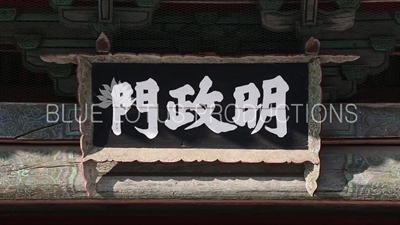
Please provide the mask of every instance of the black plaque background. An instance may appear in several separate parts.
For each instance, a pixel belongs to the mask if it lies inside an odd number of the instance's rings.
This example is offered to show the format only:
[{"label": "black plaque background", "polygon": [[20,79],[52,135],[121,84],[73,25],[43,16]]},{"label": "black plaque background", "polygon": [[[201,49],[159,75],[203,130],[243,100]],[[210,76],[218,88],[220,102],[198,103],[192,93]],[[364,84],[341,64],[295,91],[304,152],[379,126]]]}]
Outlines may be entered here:
[{"label": "black plaque background", "polygon": [[[149,64],[103,63],[92,65],[92,93],[93,103],[97,104],[101,102],[96,96],[101,94],[99,88],[104,89],[103,84],[110,85],[113,78],[117,81],[130,83],[134,90],[136,83],[151,78],[156,81],[160,89],[158,93],[159,115],[160,121],[165,121],[168,115],[166,107],[168,101],[178,102],[169,95],[169,91],[183,86],[187,84],[191,85],[195,91],[195,95],[186,97],[192,102],[198,94],[200,81],[207,75],[214,82],[209,92],[214,91],[222,92],[224,99],[220,104],[223,106],[236,103],[233,95],[235,88],[253,82],[259,90],[261,95],[259,102],[261,104],[263,95],[262,84],[263,80],[271,79],[280,74],[288,84],[290,89],[286,95],[288,105],[299,104],[305,105],[308,101],[308,64],[303,63],[289,64]],[[94,123],[94,130],[93,145],[101,147],[164,148],[185,148],[258,149],[308,149],[308,129],[306,107],[298,107],[297,114],[294,105],[286,112],[289,117],[288,126],[288,132],[285,137],[280,138],[262,128],[258,133],[251,135],[252,129],[248,129],[247,125],[243,127],[238,126],[236,130],[224,133],[217,134],[213,132],[205,125],[189,130],[184,130],[190,123],[181,127],[174,131],[169,129],[162,123],[158,123],[158,134],[156,138],[150,140],[144,135],[136,131],[135,126],[143,129],[147,129],[147,114],[143,113],[136,125],[122,120],[122,134],[118,137],[111,132],[112,112],[112,107],[105,109],[94,107],[94,119],[104,123]],[[134,106],[127,114],[128,118],[134,119],[138,117],[138,110]],[[227,114],[230,119],[234,116],[234,110],[232,106]],[[135,92],[132,97],[137,97]]]}]

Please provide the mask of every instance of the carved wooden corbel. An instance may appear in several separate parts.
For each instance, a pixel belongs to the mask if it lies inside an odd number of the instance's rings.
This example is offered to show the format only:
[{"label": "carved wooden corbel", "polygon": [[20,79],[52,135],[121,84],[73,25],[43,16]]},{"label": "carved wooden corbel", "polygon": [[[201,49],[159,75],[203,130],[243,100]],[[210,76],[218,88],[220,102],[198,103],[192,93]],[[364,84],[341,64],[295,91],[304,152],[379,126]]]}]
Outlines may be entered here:
[{"label": "carved wooden corbel", "polygon": [[[90,29],[95,28],[94,30],[96,31],[104,28],[104,30],[100,30],[100,33],[96,33],[96,37],[102,32],[109,30],[114,31],[121,27],[128,29],[140,29],[148,26],[151,24],[154,11],[158,8],[159,0],[145,1],[136,1],[138,7],[131,8],[123,7],[116,7],[112,6],[113,0],[99,0],[99,7],[80,7],[62,6],[58,7],[60,22],[65,26],[78,29]],[[94,26],[93,21],[97,21],[95,25]]]},{"label": "carved wooden corbel", "polygon": [[[281,12],[283,11],[278,11],[280,7],[261,7],[261,14],[263,27],[274,32],[289,32],[295,29],[303,33],[307,34],[311,32],[315,33],[317,30],[338,31],[345,31],[353,26],[355,17],[355,13],[358,8],[357,4],[351,4],[345,0],[341,1],[337,4],[339,9],[334,11],[330,11],[318,10],[318,0],[303,0],[301,4],[302,6],[302,10],[296,10]],[[309,25],[319,26],[319,28],[311,30],[303,28]],[[295,22],[297,21],[301,22],[298,24]],[[355,2],[360,2],[356,0]]]},{"label": "carved wooden corbel", "polygon": [[368,65],[343,65],[342,68],[342,73],[348,81],[349,80],[354,80],[358,83],[364,82],[367,77],[368,77],[369,67]]},{"label": "carved wooden corbel", "polygon": [[101,22],[112,23],[113,21],[113,0],[98,0],[98,21]]},{"label": "carved wooden corbel", "polygon": [[274,11],[279,11],[283,4],[284,4],[285,0],[259,0],[258,3],[259,7],[263,10]]},{"label": "carved wooden corbel", "polygon": [[46,67],[48,75],[55,79],[60,78],[67,78],[71,76],[73,72],[73,65],[71,64],[67,64],[61,65],[57,64],[49,63]]},{"label": "carved wooden corbel", "polygon": [[302,25],[305,26],[316,26],[317,24],[317,18],[318,4],[318,0],[302,0],[301,6],[302,16]]},{"label": "carved wooden corbel", "polygon": [[34,50],[38,48],[41,42],[41,35],[15,35],[17,47],[22,50]]},{"label": "carved wooden corbel", "polygon": [[352,9],[357,10],[359,7],[361,3],[361,0],[335,0],[335,3],[338,8],[343,9]]},{"label": "carved wooden corbel", "polygon": [[97,40],[96,41],[96,52],[99,53],[109,53],[111,50],[111,42],[108,37],[107,37],[105,33],[101,33]]},{"label": "carved wooden corbel", "polygon": [[302,0],[301,3],[301,13],[302,15],[300,24],[297,20],[296,25],[296,29],[298,33],[307,39],[310,37],[318,37],[320,33],[320,25],[317,20],[318,4],[318,0]]},{"label": "carved wooden corbel", "polygon": [[0,8],[0,22],[7,21],[13,21],[15,18],[17,14],[17,9],[15,8]]},{"label": "carved wooden corbel", "polygon": [[372,46],[373,50],[380,52],[392,52],[395,48],[396,47],[397,39],[396,37],[371,37],[370,40],[371,48]]}]

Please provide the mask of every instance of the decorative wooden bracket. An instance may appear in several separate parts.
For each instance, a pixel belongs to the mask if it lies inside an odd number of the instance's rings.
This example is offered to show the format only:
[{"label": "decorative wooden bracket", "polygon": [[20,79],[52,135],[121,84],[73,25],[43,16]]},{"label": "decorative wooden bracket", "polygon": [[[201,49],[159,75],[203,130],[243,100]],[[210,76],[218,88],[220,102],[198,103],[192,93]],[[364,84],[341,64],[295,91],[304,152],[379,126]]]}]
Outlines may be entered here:
[{"label": "decorative wooden bracket", "polygon": [[93,26],[95,34],[98,38],[96,42],[96,51],[99,53],[107,53],[111,51],[111,47],[114,34],[119,27],[120,23],[118,18],[113,20],[113,0],[98,0],[98,23],[94,23]]},{"label": "decorative wooden bracket", "polygon": [[[82,7],[59,7],[59,16],[60,22],[64,25],[68,27],[79,29],[90,29],[94,27],[105,27],[104,24],[111,24],[107,27],[112,27],[111,31],[117,28],[122,27],[126,29],[141,29],[150,25],[152,21],[154,11],[156,10],[156,6],[152,7],[134,8],[111,7],[110,4],[113,2],[108,0],[109,1],[103,0],[107,2],[101,5],[105,8],[91,7],[84,8]],[[93,21],[100,21],[94,23],[98,23],[101,25],[93,25]]]},{"label": "decorative wooden bracket", "polygon": [[71,64],[60,65],[51,63],[52,64],[48,64],[46,68],[47,68],[47,72],[51,77],[55,79],[62,78],[67,78],[72,75],[73,71],[73,65]]},{"label": "decorative wooden bracket", "polygon": [[346,78],[348,80],[354,80],[361,81],[365,79],[368,75],[369,66],[367,65],[343,65],[342,68],[342,73]]},{"label": "decorative wooden bracket", "polygon": [[302,25],[305,26],[316,26],[317,24],[317,18],[318,4],[318,0],[302,0],[301,6],[302,18]]},{"label": "decorative wooden bracket", "polygon": [[335,0],[335,2],[338,8],[343,9],[352,9],[357,10],[359,7],[361,3],[361,0]]},{"label": "decorative wooden bracket", "polygon": [[305,47],[305,54],[308,55],[318,55],[320,50],[320,42],[319,40],[314,38],[315,37],[312,37],[306,42]]},{"label": "decorative wooden bracket", "polygon": [[302,25],[301,22],[297,21],[296,24],[296,28],[297,34],[298,34],[304,37],[305,39],[306,40],[311,37],[318,37],[320,34],[321,28],[319,25],[313,26]]},{"label": "decorative wooden bracket", "polygon": [[71,6],[74,2],[76,0],[50,0],[50,5],[53,9],[58,10],[59,7]]},{"label": "decorative wooden bracket", "polygon": [[274,11],[279,11],[283,4],[284,4],[285,0],[259,0],[259,2],[258,3],[261,9],[261,10]]},{"label": "decorative wooden bracket", "polygon": [[394,13],[394,16],[398,24],[399,23],[400,25],[400,11],[398,11]]},{"label": "decorative wooden bracket", "polygon": [[41,42],[41,36],[39,35],[15,35],[16,39],[17,47],[22,50],[34,50],[38,48]]},{"label": "decorative wooden bracket", "polygon": [[7,21],[13,21],[15,18],[17,14],[17,9],[15,8],[0,8],[0,22]]},{"label": "decorative wooden bracket", "polygon": [[301,11],[302,17],[301,22],[296,22],[296,28],[297,32],[307,40],[311,37],[318,37],[320,33],[320,29],[319,24],[317,21],[318,4],[318,0],[302,0],[301,3]]},{"label": "decorative wooden bracket", "polygon": [[113,19],[113,0],[98,0],[98,12],[99,10],[98,20],[99,22],[112,23]]},{"label": "decorative wooden bracket", "polygon": [[[279,1],[270,1],[273,2],[278,2],[273,4],[266,4],[270,7],[261,7],[261,12],[262,24],[267,29],[276,32],[290,32],[295,29],[299,31],[300,34],[304,33],[305,34],[313,33],[314,35],[320,31],[326,30],[329,31],[345,31],[353,26],[357,7],[354,8],[350,7],[352,5],[345,3],[348,1],[340,2],[340,8],[335,11],[325,11],[317,9],[318,1],[316,0],[302,0],[302,10],[282,11],[278,11],[280,8]],[[310,25],[319,26],[317,29],[310,29],[302,28]]]},{"label": "decorative wooden bracket", "polygon": [[111,49],[111,44],[109,39],[106,35],[105,33],[101,33],[97,40],[96,41],[96,52],[101,54],[104,53],[109,53]]},{"label": "decorative wooden bracket", "polygon": [[158,8],[159,4],[160,4],[161,0],[135,0],[137,6],[143,8]]},{"label": "decorative wooden bracket", "polygon": [[397,41],[397,38],[395,37],[371,37],[370,39],[370,43],[372,47],[375,51],[382,52],[391,52],[395,49]]}]

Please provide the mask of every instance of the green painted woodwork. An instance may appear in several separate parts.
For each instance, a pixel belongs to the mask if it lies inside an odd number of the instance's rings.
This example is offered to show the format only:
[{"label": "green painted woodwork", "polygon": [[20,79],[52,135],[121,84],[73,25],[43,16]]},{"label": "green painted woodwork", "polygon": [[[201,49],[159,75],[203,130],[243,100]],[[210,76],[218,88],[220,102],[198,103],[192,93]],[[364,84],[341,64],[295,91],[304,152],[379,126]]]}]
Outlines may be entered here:
[{"label": "green painted woodwork", "polygon": [[48,0],[50,1],[49,3],[52,8],[56,10],[60,7],[72,6],[75,1],[76,0]]},{"label": "green painted woodwork", "polygon": [[313,37],[317,38],[320,34],[321,31],[320,26],[303,26],[300,21],[296,21],[296,29],[299,35],[306,37]]},{"label": "green painted woodwork", "polygon": [[356,9],[360,6],[361,2],[361,0],[336,0],[335,2],[338,7],[343,9],[344,8],[348,9],[346,8]]},{"label": "green painted woodwork", "polygon": [[38,48],[40,44],[41,40],[41,36],[39,35],[16,35],[16,42],[18,47],[22,50],[34,50]]},{"label": "green painted woodwork", "polygon": [[357,137],[393,137],[397,138],[400,137],[400,106],[392,107],[388,106],[386,107],[377,108],[367,107],[363,107],[358,110],[359,117],[357,131]]},{"label": "green painted woodwork", "polygon": [[74,0],[51,0],[51,3],[55,4],[53,5],[62,6],[69,6],[73,4],[74,2]]},{"label": "green painted woodwork", "polygon": [[46,22],[55,21],[59,22],[59,15],[56,13],[21,13],[16,17],[16,21],[22,22],[23,21],[36,21],[34,22],[41,21]]},{"label": "green painted woodwork", "polygon": [[345,176],[348,182],[348,196],[358,200],[362,196],[368,196],[368,200],[376,200],[380,199],[389,200],[399,200],[400,196],[398,192],[400,189],[400,154],[387,153],[381,150],[379,154],[369,153],[347,153],[347,161],[345,165]]},{"label": "green painted woodwork", "polygon": [[[3,147],[0,151],[0,180],[0,186],[2,191],[0,191],[0,198],[7,198],[6,194],[8,190],[14,190],[13,199],[28,199],[37,198],[60,199],[70,198],[76,188],[74,183],[79,173],[79,163],[74,156],[74,152],[64,147],[59,146],[57,150],[51,150],[45,147],[33,149],[28,152],[19,150],[11,151],[5,151]],[[47,191],[38,191],[36,190],[47,189]]]},{"label": "green painted woodwork", "polygon": [[366,48],[366,49],[370,48],[370,41],[366,40],[320,40],[321,44],[321,49],[355,49]]},{"label": "green painted woodwork", "polygon": [[338,76],[336,75],[340,74],[341,70],[340,67],[322,67],[322,72],[324,77],[327,76]]},{"label": "green painted woodwork", "polygon": [[72,75],[73,69],[73,65],[71,64],[60,65],[56,64],[48,64],[47,67],[47,73],[53,78],[67,78]]},{"label": "green painted woodwork", "polygon": [[218,12],[199,12],[201,13],[196,13],[195,16],[197,23],[201,25],[211,25],[217,22],[218,18]]},{"label": "green painted woodwork", "polygon": [[137,5],[137,6],[145,8],[154,8],[158,7],[158,6],[160,2],[160,0],[135,0],[135,1]]},{"label": "green painted woodwork", "polygon": [[272,10],[277,11],[281,8],[285,1],[286,0],[259,0],[259,5],[262,10]]},{"label": "green painted woodwork", "polygon": [[390,52],[394,50],[396,46],[397,39],[394,37],[373,37],[369,39],[372,47],[375,51],[384,52]]},{"label": "green painted woodwork", "polygon": [[399,23],[400,25],[400,11],[396,12],[395,11],[394,16],[395,18],[398,24]]},{"label": "green painted woodwork", "polygon": [[356,80],[365,79],[368,75],[369,66],[367,65],[343,65],[342,68],[342,74],[349,80]]},{"label": "green painted woodwork", "polygon": [[46,48],[57,48],[61,47],[68,48],[95,48],[96,41],[95,39],[91,40],[61,40],[53,39],[49,39],[47,40],[43,40],[41,47]]},{"label": "green painted woodwork", "polygon": [[120,28],[120,24],[119,21],[114,19],[114,22],[110,23],[93,23],[93,27],[94,31],[93,33],[96,38],[102,33],[106,33],[106,34],[110,33],[115,34],[118,30]]},{"label": "green painted woodwork", "polygon": [[15,18],[17,14],[17,9],[15,8],[0,8],[0,22],[7,21],[13,21]]},{"label": "green painted woodwork", "polygon": [[[346,200],[367,200],[371,204],[379,203],[373,201],[392,201],[400,200],[400,154],[395,146],[324,146],[320,154],[321,160],[320,177],[317,182],[319,187],[315,197],[310,197],[303,188],[304,182],[299,173],[301,168],[294,165],[270,166],[263,164],[251,164],[235,163],[228,165],[218,162],[208,163],[204,162],[180,163],[122,163],[110,162],[98,163],[96,169],[101,176],[94,197],[100,199],[116,200],[120,199],[142,201],[157,199],[177,202],[181,200],[208,199],[212,201],[219,201],[236,199],[243,203],[243,200],[297,200],[312,199],[317,202],[323,200],[342,202]],[[56,145],[0,145],[0,197],[5,202],[24,200],[60,200],[85,199],[84,181],[82,178],[80,146]],[[232,186],[233,188],[220,188],[225,186]],[[181,179],[183,173],[186,179]],[[182,173],[177,175],[176,170]]]}]

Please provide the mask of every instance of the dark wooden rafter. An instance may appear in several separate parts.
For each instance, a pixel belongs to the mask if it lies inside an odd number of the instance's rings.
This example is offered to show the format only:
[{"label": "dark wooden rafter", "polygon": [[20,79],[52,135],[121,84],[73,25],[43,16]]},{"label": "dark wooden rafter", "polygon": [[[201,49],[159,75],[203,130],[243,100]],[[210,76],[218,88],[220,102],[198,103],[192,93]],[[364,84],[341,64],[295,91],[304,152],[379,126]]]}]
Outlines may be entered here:
[{"label": "dark wooden rafter", "polygon": [[98,21],[101,22],[111,23],[113,20],[113,0],[98,0],[99,6],[98,5],[99,12],[99,16]]},{"label": "dark wooden rafter", "polygon": [[301,2],[302,10],[301,8],[302,14],[302,26],[316,26],[317,24],[317,18],[318,4],[318,0],[302,0]]},{"label": "dark wooden rafter", "polygon": [[[269,26],[277,25],[280,30],[295,31],[298,20],[297,33],[306,36],[319,33],[322,54],[352,52],[362,56],[357,62],[347,64],[343,67],[336,65],[328,65],[323,67],[324,75],[323,81],[325,102],[333,102],[349,98],[357,92],[356,86],[366,80],[368,76],[378,74],[387,69],[390,55],[400,35],[392,26],[399,26],[400,13],[392,12],[375,13],[371,11],[367,12],[362,11],[367,6],[385,10],[388,5],[395,9],[399,4],[395,2],[382,4],[365,1],[360,5],[358,1],[352,1],[340,0],[336,1],[335,10],[327,11],[322,10],[328,2],[322,0],[318,1],[317,26],[303,26],[299,3],[297,12],[282,14],[281,9],[284,4],[291,4],[295,1],[283,0],[273,1],[252,1],[262,7],[262,12],[268,12],[270,16],[281,13],[279,19],[263,23]],[[47,65],[37,56],[41,54],[76,52],[94,53],[96,48],[96,40],[102,32],[106,34],[111,43],[119,33],[121,26],[121,18],[131,18],[136,9],[154,11],[158,6],[159,2],[153,5],[149,4],[139,4],[121,17],[121,7],[114,7],[112,22],[99,22],[99,1],[70,1],[46,0],[47,5],[50,9],[49,1],[59,4],[53,14],[28,14],[16,6],[23,6],[23,2],[16,1],[5,8],[1,8],[0,18],[4,29],[0,38],[0,42],[9,43],[16,42],[19,49],[23,50],[23,63],[29,70],[37,73],[46,72]],[[128,49],[124,46],[131,46],[130,51],[140,48],[175,49],[181,53],[190,53],[198,51],[196,44],[198,40],[194,38],[190,39],[180,37],[175,39],[169,39],[167,37],[162,40],[137,40],[133,38],[128,41],[120,40],[114,44],[120,49]],[[269,49],[265,41],[247,41],[246,38],[229,35],[229,41],[215,41],[219,51],[229,54],[236,51],[256,51],[260,48]],[[189,6],[184,8],[190,11],[179,10],[174,15],[174,24],[178,27],[190,22],[207,25],[200,21],[188,21],[184,18],[194,18]],[[222,29],[231,25],[242,26],[231,22],[222,16],[212,17],[212,12],[205,12],[209,16],[197,18],[216,18],[212,24]],[[169,3],[165,1],[161,1],[160,11],[167,5],[181,7],[186,4],[195,7],[202,5],[197,1],[188,1],[184,3]],[[152,14],[151,24],[160,25],[169,19],[165,16],[159,16]],[[62,21],[69,26],[59,30],[59,17],[57,13],[60,10],[68,16]],[[123,23],[123,29],[126,30],[143,26],[138,23]],[[79,23],[73,20],[74,15],[84,15],[85,12],[91,15]],[[218,8],[229,10],[235,7],[233,3],[228,7],[224,4]],[[354,12],[358,7],[357,22],[353,28]],[[69,96],[75,95],[75,91],[72,88],[70,94],[63,91],[58,93]],[[148,37],[153,32],[162,32],[171,34],[162,30],[150,30]],[[256,25],[260,21],[249,21],[245,22]],[[371,15],[378,18],[374,21],[368,20]],[[36,27],[35,31],[31,32],[32,23]],[[114,0],[114,5],[122,2]],[[39,4],[41,0],[30,4]],[[68,81],[57,79],[61,83]],[[371,26],[367,31],[364,26]],[[329,18],[336,23],[328,22]],[[219,23],[223,18],[224,24]],[[0,4],[7,1],[0,0]],[[194,37],[196,35],[190,34],[188,36]]]}]

